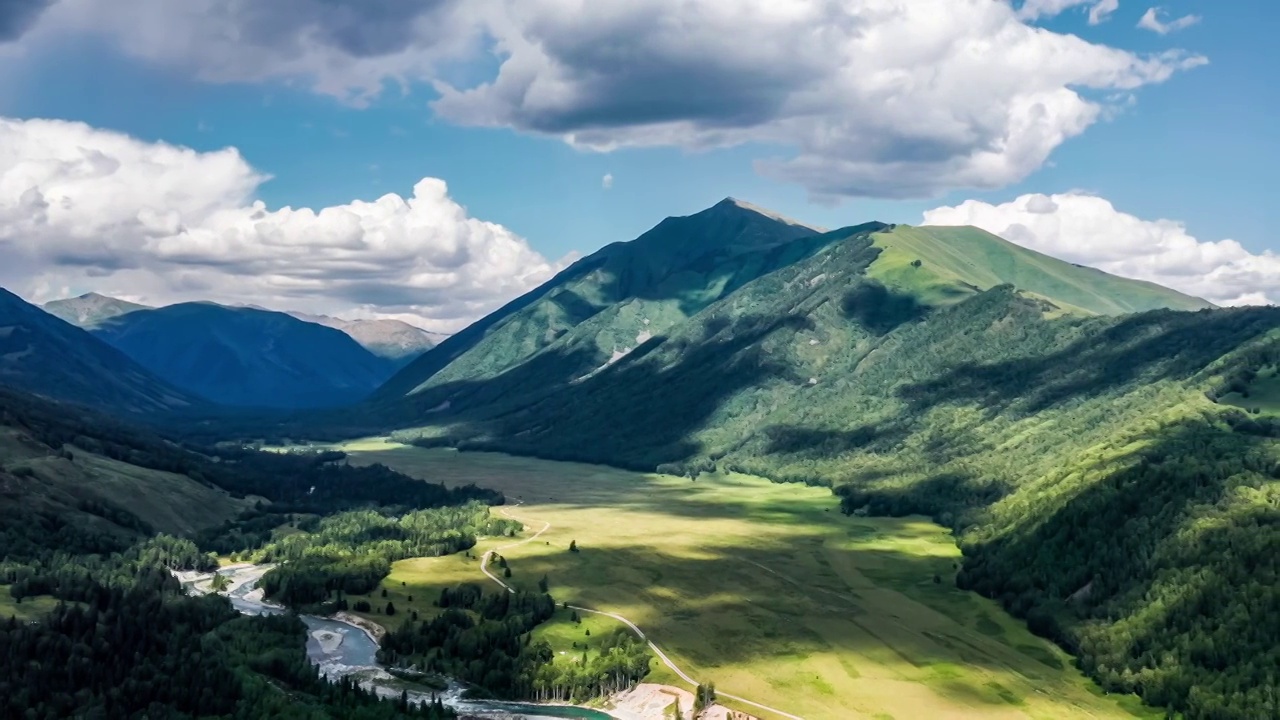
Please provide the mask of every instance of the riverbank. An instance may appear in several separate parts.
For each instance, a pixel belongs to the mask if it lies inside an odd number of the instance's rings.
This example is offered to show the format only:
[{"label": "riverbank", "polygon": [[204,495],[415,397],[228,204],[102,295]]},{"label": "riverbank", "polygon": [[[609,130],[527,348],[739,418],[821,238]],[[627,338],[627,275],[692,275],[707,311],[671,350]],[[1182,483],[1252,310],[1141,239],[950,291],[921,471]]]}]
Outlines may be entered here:
[{"label": "riverbank", "polygon": [[388,632],[385,627],[373,621],[345,611],[341,611],[329,616],[329,619],[338,622],[349,624],[365,632],[373,641],[379,645]]},{"label": "riverbank", "polygon": [[[537,703],[476,701],[463,699],[465,688],[454,682],[444,693],[417,689],[390,674],[376,659],[378,647],[388,631],[381,624],[348,612],[340,612],[328,617],[299,615],[308,628],[307,654],[310,662],[318,667],[322,675],[332,681],[345,677],[352,677],[364,688],[388,699],[396,699],[407,689],[412,702],[432,702],[438,697],[462,716],[495,720],[518,718],[525,720],[666,720],[662,715],[636,714],[639,709],[626,709],[617,713],[572,705],[546,705]],[[251,615],[288,613],[286,608],[266,601],[257,583],[273,566],[241,563],[220,568],[215,572],[172,572],[188,593],[193,595],[216,594],[211,585],[215,573],[227,579],[224,588],[216,593],[227,597],[239,612]]]}]

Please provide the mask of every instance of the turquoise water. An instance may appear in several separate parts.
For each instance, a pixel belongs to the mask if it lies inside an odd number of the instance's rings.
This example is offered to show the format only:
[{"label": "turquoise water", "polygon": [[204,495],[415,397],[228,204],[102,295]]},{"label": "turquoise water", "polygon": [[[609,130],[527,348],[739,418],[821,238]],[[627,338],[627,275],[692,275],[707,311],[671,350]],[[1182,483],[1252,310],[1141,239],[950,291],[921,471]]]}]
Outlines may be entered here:
[{"label": "turquoise water", "polygon": [[588,708],[567,706],[549,706],[514,703],[499,703],[467,702],[459,704],[458,709],[471,712],[493,712],[514,713],[533,720],[544,718],[566,718],[584,720],[612,720],[611,716],[605,713]]}]

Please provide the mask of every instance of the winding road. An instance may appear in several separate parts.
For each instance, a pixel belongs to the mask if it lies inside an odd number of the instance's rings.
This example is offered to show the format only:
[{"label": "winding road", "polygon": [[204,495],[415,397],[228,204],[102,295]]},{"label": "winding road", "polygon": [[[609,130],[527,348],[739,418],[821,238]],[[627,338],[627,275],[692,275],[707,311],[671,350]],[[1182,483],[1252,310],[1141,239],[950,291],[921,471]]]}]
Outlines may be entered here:
[{"label": "winding road", "polygon": [[[565,604],[568,609],[609,617],[626,625],[641,639],[645,641],[662,663],[683,680],[696,689],[700,683],[678,667],[632,620],[620,615],[591,608]],[[525,539],[486,551],[481,559],[480,569],[485,575],[510,593],[514,593],[515,589],[487,568],[492,554],[528,543],[536,539],[552,527],[551,522],[544,522],[542,529]],[[717,696],[747,705],[793,720],[804,720],[799,716],[734,695],[717,690]],[[508,518],[524,523],[529,521],[512,515],[504,506],[499,511]],[[774,572],[767,567],[759,566],[764,569]]]}]

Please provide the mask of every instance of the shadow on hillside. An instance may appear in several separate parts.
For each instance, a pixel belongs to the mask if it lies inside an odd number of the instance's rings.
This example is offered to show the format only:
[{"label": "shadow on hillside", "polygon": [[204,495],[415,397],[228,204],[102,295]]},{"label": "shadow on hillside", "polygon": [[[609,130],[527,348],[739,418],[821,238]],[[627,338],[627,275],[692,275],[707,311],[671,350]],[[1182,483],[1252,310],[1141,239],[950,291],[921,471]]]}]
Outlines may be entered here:
[{"label": "shadow on hillside", "polygon": [[1013,409],[1029,414],[1078,399],[1102,395],[1113,389],[1144,380],[1151,382],[1162,379],[1185,380],[1195,375],[1228,352],[1280,325],[1280,309],[1248,309],[1188,313],[1156,311],[1130,316],[1053,354],[984,365],[964,365],[932,381],[903,386],[898,393],[917,412],[946,403],[978,402],[994,413]]},{"label": "shadow on hillside", "polygon": [[840,308],[842,314],[847,318],[855,321],[877,336],[882,336],[904,324],[920,320],[928,314],[930,307],[922,304],[912,295],[892,291],[879,282],[869,279],[865,279],[856,286],[847,291],[841,299]]},{"label": "shadow on hillside", "polygon": [[[650,471],[663,462],[685,459],[700,452],[699,444],[687,439],[703,426],[724,401],[741,390],[774,381],[802,384],[805,379],[797,377],[784,363],[770,357],[759,343],[777,330],[811,328],[811,320],[803,315],[778,317],[706,318],[699,340],[653,338],[613,364],[597,369],[590,367],[599,361],[585,350],[566,353],[548,351],[488,381],[451,383],[432,389],[426,402],[449,403],[436,424],[450,425],[449,443],[464,449],[500,451],[550,459],[597,463]],[[585,367],[596,372],[566,384],[567,369]],[[419,425],[429,416],[416,415],[402,419],[403,427]]]}]

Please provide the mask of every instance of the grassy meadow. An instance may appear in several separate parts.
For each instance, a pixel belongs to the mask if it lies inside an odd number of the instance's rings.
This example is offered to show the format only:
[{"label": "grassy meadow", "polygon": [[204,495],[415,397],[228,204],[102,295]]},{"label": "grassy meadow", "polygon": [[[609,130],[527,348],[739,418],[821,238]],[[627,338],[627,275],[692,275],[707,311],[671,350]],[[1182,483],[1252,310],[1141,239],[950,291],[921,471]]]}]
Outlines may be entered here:
[{"label": "grassy meadow", "polygon": [[[953,587],[959,552],[947,531],[923,518],[880,519],[844,517],[829,491],[739,475],[704,475],[697,480],[498,455],[412,448],[371,440],[344,445],[355,463],[380,462],[412,475],[453,484],[474,483],[503,490],[509,501],[502,511],[526,524],[519,538],[485,539],[467,555],[401,560],[370,602],[379,608],[392,601],[397,614],[371,613],[370,618],[389,625],[437,611],[432,604],[442,589],[463,582],[489,583],[478,568],[484,551],[498,548],[513,572],[509,582],[534,588],[544,575],[556,600],[616,612],[634,620],[683,670],[728,692],[807,718],[1040,718],[1157,716],[1130,697],[1106,697],[1073,667],[1069,655],[1031,633],[992,602]],[[565,609],[537,632],[567,661],[619,624],[589,615],[576,622]],[[673,674],[659,666],[651,680],[679,685]],[[548,524],[552,527],[534,540],[514,546]]]},{"label": "grassy meadow", "polygon": [[20,622],[27,622],[36,621],[53,610],[58,605],[58,600],[52,596],[46,595],[35,596],[24,598],[20,604],[9,594],[9,585],[0,585],[0,621],[5,621],[11,618],[15,618]]}]

